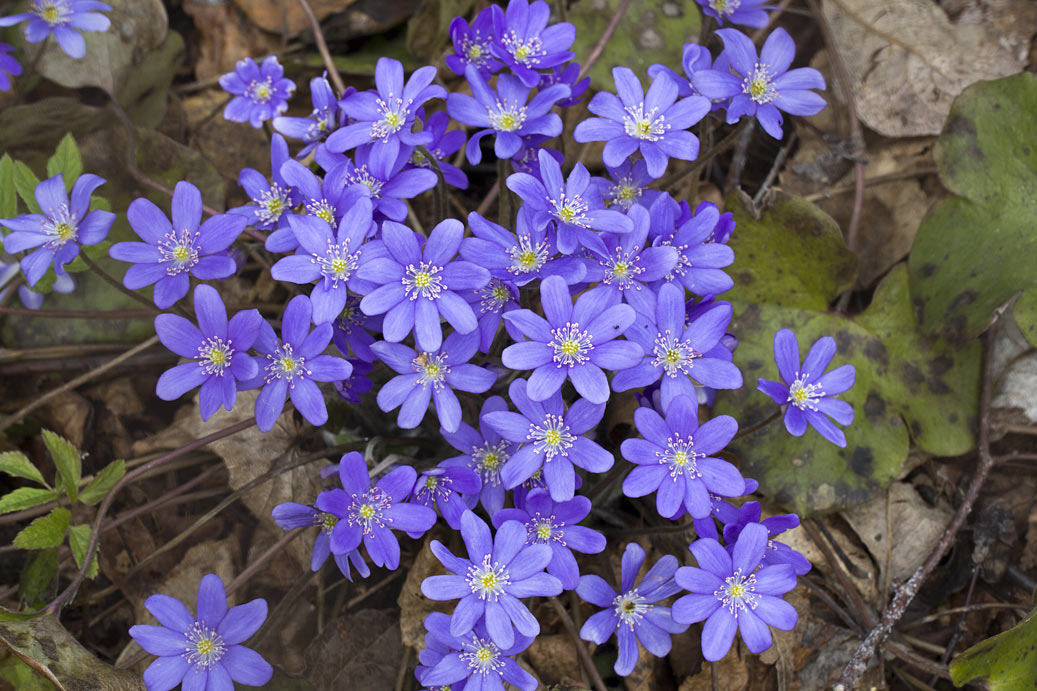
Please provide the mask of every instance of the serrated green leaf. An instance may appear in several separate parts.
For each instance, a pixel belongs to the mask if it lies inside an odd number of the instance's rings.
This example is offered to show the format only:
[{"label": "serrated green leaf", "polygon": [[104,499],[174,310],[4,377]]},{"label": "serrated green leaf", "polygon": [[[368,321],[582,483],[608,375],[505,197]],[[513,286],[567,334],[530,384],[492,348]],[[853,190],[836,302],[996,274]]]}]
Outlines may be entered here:
[{"label": "serrated green leaf", "polygon": [[[76,562],[77,567],[81,568],[91,536],[91,526],[87,524],[72,526],[69,531],[69,544]],[[98,560],[98,550],[95,550],[94,556],[91,564],[87,572],[87,577],[93,579],[97,574],[99,569]]]},{"label": "serrated green leaf", "polygon": [[5,495],[0,498],[0,514],[8,513],[38,506],[57,499],[59,495],[55,490],[24,487],[15,490]]},{"label": "serrated green leaf", "polygon": [[980,678],[987,678],[983,687],[995,691],[1007,691],[1033,687],[1037,672],[1037,611],[1011,629],[974,645],[953,659],[950,664],[950,672],[953,683],[958,686]]},{"label": "serrated green leaf", "polygon": [[78,485],[81,478],[81,452],[67,440],[52,431],[44,429],[42,433],[43,439],[57,466],[61,484],[74,504],[78,497]]},{"label": "serrated green leaf", "polygon": [[57,573],[58,561],[58,553],[56,548],[41,549],[29,563],[22,575],[20,594],[28,602],[30,607],[36,608],[41,605],[41,597],[53,580]]},{"label": "serrated green leaf", "polygon": [[71,517],[69,510],[62,507],[57,507],[48,514],[37,518],[16,535],[13,541],[14,546],[23,549],[43,549],[58,546],[64,542]]},{"label": "serrated green leaf", "polygon": [[42,474],[23,453],[16,451],[10,451],[8,452],[0,453],[0,471],[16,477],[19,477],[30,480],[46,487],[49,487]]},{"label": "serrated green leaf", "polygon": [[49,178],[59,174],[62,175],[66,190],[70,190],[75,182],[82,173],[83,167],[81,156],[73,135],[69,131],[60,141],[54,154],[47,162],[47,173]]},{"label": "serrated green leaf", "polygon": [[17,216],[17,195],[14,183],[14,163],[10,156],[5,153],[0,159],[0,218],[11,218]]},{"label": "serrated green leaf", "polygon": [[81,493],[80,500],[88,504],[95,504],[103,499],[118,480],[122,478],[126,471],[125,462],[120,459],[108,464]]},{"label": "serrated green leaf", "polygon": [[35,197],[35,190],[40,181],[29,167],[24,163],[20,161],[14,161],[14,185],[18,195],[23,201],[31,213],[42,213]]}]

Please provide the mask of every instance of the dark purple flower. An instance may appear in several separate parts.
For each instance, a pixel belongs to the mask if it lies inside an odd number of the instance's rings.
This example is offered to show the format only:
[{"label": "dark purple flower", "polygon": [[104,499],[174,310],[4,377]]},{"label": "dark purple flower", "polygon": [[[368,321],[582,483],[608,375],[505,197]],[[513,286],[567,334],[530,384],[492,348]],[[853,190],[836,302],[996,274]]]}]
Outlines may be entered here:
[{"label": "dark purple flower", "polygon": [[456,17],[450,22],[449,31],[455,53],[445,57],[446,65],[458,76],[463,76],[468,65],[474,66],[487,81],[491,74],[501,70],[504,64],[492,56],[491,45],[499,40],[499,34],[495,31],[493,14],[502,12],[498,6],[491,5],[479,12],[470,26],[463,17]]},{"label": "dark purple flower", "polygon": [[573,59],[574,55],[569,49],[575,39],[576,33],[574,25],[565,22],[547,26],[550,19],[550,5],[542,0],[531,3],[526,0],[510,0],[504,13],[494,12],[493,17],[495,31],[499,37],[499,41],[491,44],[491,49],[496,57],[503,61],[524,84],[531,88],[537,85],[540,79],[539,69],[549,69]]},{"label": "dark purple flower", "polygon": [[168,309],[187,294],[190,282],[189,275],[201,280],[222,279],[234,274],[237,268],[233,259],[224,252],[239,235],[247,224],[247,219],[241,215],[228,213],[214,216],[201,223],[202,201],[199,189],[187,181],[179,181],[172,197],[172,223],[156,205],[146,198],[135,199],[128,208],[127,217],[132,228],[144,242],[118,242],[109,249],[111,258],[134,263],[126,272],[122,283],[132,291],[155,283],[154,302],[161,309]]},{"label": "dark purple flower", "polygon": [[564,254],[571,254],[581,245],[601,253],[607,252],[604,245],[594,230],[622,233],[633,230],[633,222],[622,212],[604,209],[597,187],[590,185],[591,178],[587,170],[581,163],[577,163],[567,179],[563,178],[559,164],[548,152],[541,150],[539,154],[541,179],[526,173],[515,173],[507,178],[507,186],[523,200],[523,206],[530,209],[532,226],[541,228],[554,219],[557,223],[557,247]]},{"label": "dark purple flower", "polygon": [[578,565],[572,551],[596,555],[606,548],[606,540],[602,534],[587,527],[575,525],[590,513],[591,501],[584,496],[576,496],[569,500],[556,503],[545,490],[534,490],[528,494],[523,509],[504,509],[493,515],[493,525],[499,528],[505,521],[514,520],[521,522],[526,529],[526,544],[548,544],[553,552],[546,571],[560,580],[564,590],[572,590],[578,586],[580,577]]},{"label": "dark purple flower", "polygon": [[340,123],[338,102],[326,76],[322,75],[310,80],[310,89],[313,112],[306,118],[281,116],[273,118],[273,126],[276,131],[287,137],[304,141],[306,145],[298,152],[297,157],[302,159],[330,134]]},{"label": "dark purple flower", "polygon": [[692,79],[695,88],[706,97],[713,99],[732,98],[727,110],[727,122],[732,125],[743,115],[754,116],[767,133],[779,140],[782,136],[782,111],[799,116],[815,115],[826,106],[825,99],[809,89],[825,89],[825,81],[820,72],[812,68],[788,69],[794,57],[795,47],[793,40],[783,28],[777,28],[767,37],[758,59],[756,49],[751,39],[735,29],[721,29],[716,32],[725,43],[724,53],[730,61],[730,71],[706,70],[697,71]]},{"label": "dark purple flower", "polygon": [[539,86],[543,88],[557,84],[566,84],[571,88],[569,97],[559,101],[557,105],[564,108],[578,104],[590,86],[590,76],[579,79],[581,68],[580,63],[570,62],[564,65],[555,66],[548,72],[542,74]]},{"label": "dark purple flower", "polygon": [[[678,261],[671,273],[666,276],[666,280],[680,283],[694,294],[702,296],[719,294],[733,288],[733,281],[722,269],[734,263],[734,252],[729,246],[711,240],[719,229],[734,224],[722,223],[720,212],[713,203],[700,204],[694,216],[682,224],[671,233],[659,238],[657,245],[671,245],[678,251]],[[658,207],[666,206],[666,198],[659,198],[651,211],[656,212]]]},{"label": "dark purple flower", "polygon": [[654,200],[665,193],[661,191],[648,189],[648,185],[654,180],[647,172],[647,164],[642,159],[631,163],[629,159],[616,167],[606,166],[613,183],[601,177],[592,177],[592,183],[597,184],[601,192],[603,199],[611,200],[611,204],[626,212],[636,203],[649,208]]},{"label": "dark purple flower", "polygon": [[654,312],[654,320],[639,314],[645,328],[631,328],[626,336],[643,347],[647,355],[638,365],[618,373],[613,381],[613,390],[622,391],[651,384],[661,379],[661,404],[664,410],[668,409],[675,397],[682,395],[697,401],[696,384],[716,389],[738,389],[743,384],[741,372],[730,360],[730,353],[721,342],[732,317],[732,309],[729,303],[718,303],[689,323],[685,321],[684,289],[668,282],[659,287]]},{"label": "dark purple flower", "polygon": [[427,597],[438,601],[460,599],[451,617],[450,635],[462,636],[472,630],[480,620],[484,620],[489,637],[498,647],[506,649],[514,645],[517,633],[526,636],[537,636],[540,631],[539,623],[520,599],[531,597],[559,595],[562,591],[562,584],[557,578],[544,572],[553,554],[546,544],[526,544],[526,527],[518,521],[506,521],[491,540],[490,530],[485,522],[469,510],[461,515],[461,532],[468,554],[468,559],[456,557],[436,539],[430,543],[433,553],[452,575],[430,576],[422,582],[421,591]]},{"label": "dark purple flower", "polygon": [[[311,571],[318,571],[331,554],[330,547],[330,536],[339,519],[332,514],[319,511],[314,507],[294,502],[287,502],[277,505],[272,512],[272,516],[279,527],[285,530],[290,530],[301,527],[317,526],[321,528],[315,540],[311,558]],[[357,548],[345,554],[332,555],[344,578],[352,582],[351,562],[362,579],[370,575],[370,569]]]},{"label": "dark purple flower", "polygon": [[762,511],[760,501],[747,501],[740,507],[734,520],[725,522],[723,534],[729,554],[744,528],[750,524],[762,524],[768,531],[767,548],[764,552],[761,563],[765,566],[784,563],[792,565],[797,575],[804,575],[812,569],[811,564],[804,555],[790,547],[772,538],[800,525],[800,518],[795,514],[785,514],[772,516],[761,520]]},{"label": "dark purple flower", "polygon": [[508,346],[502,353],[502,363],[512,370],[534,370],[527,384],[527,393],[533,401],[545,401],[560,389],[566,378],[571,380],[578,393],[592,403],[605,403],[609,396],[609,384],[603,369],[620,370],[636,365],[643,356],[642,348],[633,342],[616,340],[635,320],[635,312],[629,305],[617,304],[609,293],[590,291],[581,295],[574,305],[564,278],[551,276],[541,282],[541,301],[546,319],[527,309],[515,310],[504,315],[531,340]]},{"label": "dark purple flower", "polygon": [[850,404],[832,397],[848,390],[855,382],[855,366],[844,365],[825,373],[836,351],[835,339],[825,336],[812,345],[806,359],[800,368],[798,340],[793,332],[783,328],[776,333],[774,341],[775,360],[783,383],[762,379],[758,380],[758,389],[769,396],[779,405],[787,405],[784,417],[785,426],[789,433],[798,437],[805,433],[808,423],[827,440],[840,447],[846,447],[845,435],[831,420],[844,426],[852,423],[855,414]]},{"label": "dark purple flower", "polygon": [[201,387],[199,400],[201,419],[206,420],[222,406],[229,410],[234,408],[239,381],[245,382],[254,378],[260,372],[256,359],[246,353],[257,339],[263,320],[257,309],[238,312],[228,322],[225,306],[217,290],[209,285],[198,285],[194,292],[194,307],[198,322],[197,327],[182,316],[168,313],[158,315],[155,320],[155,330],[160,340],[169,350],[192,361],[175,366],[162,374],[157,383],[156,392],[160,399],[170,401],[197,387]]},{"label": "dark purple flower", "polygon": [[549,155],[561,166],[564,162],[564,156],[560,151],[543,146],[544,142],[552,138],[545,135],[534,135],[522,136],[522,146],[517,153],[512,156],[511,163],[513,172],[527,173],[537,178],[541,177],[539,161],[539,154],[542,150]]},{"label": "dark purple flower", "polygon": [[[715,539],[719,539],[716,522],[718,519],[723,526],[738,520],[739,508],[722,498],[710,493],[711,507],[711,514],[708,518],[693,519],[695,532],[698,537],[707,537]],[[745,495],[753,494],[759,487],[758,482],[750,478],[745,478]]]},{"label": "dark purple flower", "polygon": [[31,0],[28,12],[0,18],[0,28],[14,25],[24,21],[28,21],[24,31],[26,42],[37,43],[44,40],[52,34],[63,51],[72,58],[83,58],[86,53],[85,39],[76,31],[106,31],[110,25],[110,20],[99,12],[112,10],[111,6],[97,0]]},{"label": "dark purple flower", "polygon": [[368,261],[359,269],[358,276],[379,286],[367,294],[361,302],[361,308],[367,315],[384,314],[383,333],[385,340],[393,343],[402,341],[413,329],[416,343],[421,350],[431,352],[439,350],[443,342],[441,318],[446,320],[460,335],[476,331],[478,324],[473,308],[455,291],[476,289],[486,285],[491,277],[486,269],[470,262],[455,259],[465,230],[463,224],[453,218],[441,222],[432,230],[423,246],[419,244],[417,235],[407,227],[393,222],[384,222],[381,236],[389,256]]},{"label": "dark purple flower", "polygon": [[395,161],[382,158],[372,158],[372,145],[364,145],[355,151],[355,163],[345,156],[331,153],[322,147],[317,149],[317,160],[333,179],[340,180],[342,185],[353,186],[356,190],[371,198],[374,209],[385,217],[394,221],[403,221],[407,216],[407,204],[401,200],[412,198],[435,187],[438,183],[438,177],[432,169],[407,167],[412,153],[412,147],[402,146]]},{"label": "dark purple flower", "polygon": [[504,440],[485,420],[486,415],[496,411],[507,410],[507,402],[500,396],[489,396],[483,404],[480,413],[478,430],[462,421],[455,432],[450,432],[444,429],[439,430],[446,441],[462,454],[445,460],[441,465],[467,467],[476,472],[482,482],[482,487],[478,497],[470,497],[469,507],[474,508],[479,501],[489,515],[493,515],[503,507],[505,496],[505,490],[500,479],[500,470],[514,452],[516,445]]},{"label": "dark purple flower", "polygon": [[[252,203],[228,210],[228,213],[240,213],[259,229],[268,230],[284,226],[284,218],[299,201],[299,195],[284,178],[281,172],[282,165],[290,159],[287,144],[281,134],[274,134],[271,143],[271,160],[272,180],[269,180],[257,170],[250,168],[244,168],[240,171],[238,180],[240,185],[250,197]],[[283,250],[272,249],[272,251],[287,251],[295,247],[289,247]]]},{"label": "dark purple flower", "polygon": [[509,159],[522,147],[522,137],[528,135],[558,136],[562,131],[562,123],[558,114],[549,112],[556,102],[569,95],[569,86],[560,84],[541,89],[527,105],[531,88],[512,75],[502,73],[498,78],[496,91],[490,88],[475,66],[468,66],[465,75],[471,86],[473,96],[452,92],[447,98],[447,112],[451,118],[466,125],[484,128],[471,135],[465,148],[467,159],[473,165],[481,162],[480,142],[483,136],[496,133],[494,153],[500,159]]},{"label": "dark purple flower", "polygon": [[431,84],[438,70],[433,66],[424,66],[412,73],[405,83],[403,65],[397,60],[381,56],[375,66],[375,81],[376,89],[353,93],[340,101],[339,105],[353,122],[331,133],[325,145],[332,152],[341,153],[366,144],[373,144],[371,161],[382,168],[391,165],[397,160],[401,145],[415,146],[428,145],[431,141],[430,133],[423,131],[413,132],[416,110],[432,98],[445,98],[446,92],[442,86]]},{"label": "dark purple flower", "polygon": [[695,160],[699,150],[699,141],[688,129],[708,113],[711,105],[708,99],[694,95],[678,100],[678,85],[665,73],[659,74],[653,81],[647,93],[643,91],[640,81],[628,67],[614,67],[613,76],[619,96],[606,92],[598,92],[587,106],[591,112],[602,117],[588,119],[578,124],[573,136],[577,142],[604,141],[603,160],[607,165],[617,166],[638,150],[646,161],[648,174],[657,179],[664,174],[670,157],[686,160]]},{"label": "dark purple flower", "polygon": [[338,518],[331,532],[330,545],[332,554],[347,554],[358,548],[362,540],[372,563],[395,571],[400,561],[400,546],[392,530],[400,530],[410,533],[423,533],[432,527],[436,519],[435,511],[425,506],[403,502],[409,496],[416,478],[416,472],[411,466],[401,466],[387,473],[373,487],[363,455],[351,451],[342,457],[339,464],[339,475],[343,488],[323,492],[317,497],[316,508]]},{"label": "dark purple flower", "polygon": [[[292,200],[302,205],[304,217],[318,219],[328,224],[332,230],[337,230],[346,210],[352,208],[359,197],[368,196],[366,189],[351,188],[346,178],[346,168],[340,167],[320,178],[308,167],[290,158],[279,165],[279,173],[290,191]],[[272,252],[286,252],[299,249],[299,242],[290,219],[298,215],[289,209],[278,229],[268,236],[264,246]],[[360,239],[374,233],[375,227],[369,222]]]},{"label": "dark purple flower", "polygon": [[198,590],[196,618],[178,599],[162,594],[151,595],[145,602],[145,607],[159,622],[160,626],[134,625],[128,632],[144,650],[159,657],[144,672],[143,679],[149,691],[167,691],[182,683],[195,691],[233,691],[235,682],[249,686],[263,686],[270,680],[274,669],[258,653],[241,645],[257,631],[266,619],[268,608],[265,599],[256,599],[244,604],[229,608],[223,582],[216,574],[208,574],[201,579]]},{"label": "dark purple flower", "polygon": [[742,531],[730,555],[715,539],[699,538],[690,547],[700,567],[682,567],[676,571],[677,585],[691,593],[680,598],[673,605],[674,620],[689,624],[705,620],[702,635],[702,652],[706,660],[717,661],[723,658],[730,648],[737,628],[751,653],[758,654],[769,648],[772,642],[769,626],[782,630],[793,630],[797,620],[797,610],[779,597],[796,586],[796,576],[792,566],[787,563],[761,567],[761,561],[767,548],[767,529],[759,524],[749,524]]},{"label": "dark purple flower", "polygon": [[637,576],[646,558],[645,550],[635,543],[629,543],[623,553],[621,572],[621,593],[617,592],[598,575],[583,575],[575,592],[585,601],[604,609],[588,618],[580,632],[580,638],[602,645],[616,632],[619,654],[613,669],[619,676],[628,676],[637,664],[639,644],[656,657],[665,657],[671,650],[670,635],[684,632],[688,626],[674,621],[669,607],[654,604],[677,593],[680,589],[674,581],[674,574],[678,568],[677,559],[671,555],[662,556],[638,584]]},{"label": "dark purple flower", "polygon": [[459,129],[447,130],[451,118],[444,112],[440,111],[425,117],[423,110],[418,109],[418,119],[423,123],[423,129],[433,136],[425,148],[434,160],[430,160],[420,149],[415,148],[411,155],[410,165],[420,168],[431,169],[438,167],[440,173],[447,184],[460,189],[468,189],[468,176],[459,168],[446,160],[465,144],[465,132]]},{"label": "dark purple flower", "polygon": [[22,74],[22,68],[16,59],[7,54],[14,49],[8,44],[0,42],[0,91],[6,91],[10,89],[11,83],[9,76],[17,76]]},{"label": "dark purple flower", "polygon": [[682,98],[692,95],[697,94],[690,80],[695,72],[701,69],[712,69],[712,57],[709,49],[696,43],[687,43],[683,45],[682,64],[686,75],[679,75],[668,66],[660,64],[652,64],[647,70],[647,75],[654,80],[661,73],[667,73],[678,85],[678,96]]},{"label": "dark purple flower", "polygon": [[[513,281],[492,278],[486,286],[466,293],[465,297],[475,310],[478,304],[478,328],[480,352],[489,353],[497,334],[504,314],[520,308],[519,301],[519,288]],[[509,323],[505,323],[506,332],[513,338],[521,338],[521,334]]]},{"label": "dark purple flower", "polygon": [[314,425],[323,425],[327,420],[327,409],[322,395],[315,382],[333,382],[348,378],[352,370],[350,363],[344,359],[322,354],[331,341],[333,328],[330,323],[319,324],[310,332],[312,305],[308,297],[298,294],[288,304],[282,316],[281,340],[277,339],[271,327],[265,321],[255,345],[257,351],[266,357],[268,361],[262,374],[264,384],[255,404],[255,415],[258,427],[262,432],[270,431],[282,410],[287,396],[307,421]]},{"label": "dark purple flower", "polygon": [[711,514],[710,493],[726,497],[742,496],[745,491],[745,482],[738,469],[729,462],[711,456],[728,444],[737,432],[737,422],[731,416],[720,415],[699,426],[696,415],[697,405],[694,399],[684,396],[676,396],[668,408],[665,419],[650,408],[638,408],[634,415],[636,426],[645,439],[626,439],[621,446],[622,456],[637,465],[624,480],[623,491],[626,496],[640,497],[657,490],[657,510],[662,517],[671,518],[679,513],[682,503],[692,518],[705,518]]},{"label": "dark purple flower", "polygon": [[696,0],[705,14],[714,18],[722,25],[726,22],[756,28],[763,28],[767,26],[769,20],[766,10],[774,8],[764,4],[767,0]]},{"label": "dark purple flower", "polygon": [[263,59],[261,66],[249,57],[238,61],[234,71],[220,76],[219,83],[223,89],[234,96],[224,110],[224,118],[233,122],[248,122],[255,128],[261,127],[263,122],[283,113],[287,108],[287,101],[295,90],[295,84],[289,79],[283,77],[284,71],[275,56],[271,55]]},{"label": "dark purple flower", "polygon": [[413,490],[413,497],[410,501],[432,508],[433,503],[452,529],[459,530],[461,515],[469,508],[463,495],[478,495],[482,486],[481,478],[472,470],[462,466],[444,466],[440,465],[423,472],[418,478]]},{"label": "dark purple flower", "polygon": [[382,341],[372,345],[372,351],[391,368],[400,375],[387,381],[378,392],[377,401],[380,409],[385,413],[400,407],[397,423],[401,428],[411,429],[417,426],[425,416],[430,402],[434,401],[438,419],[445,431],[456,432],[461,422],[461,406],[453,390],[483,393],[493,385],[497,374],[467,362],[478,349],[478,335],[474,333],[466,335],[452,332],[442,343],[442,347],[432,351],[418,352],[406,345]]},{"label": "dark purple flower", "polygon": [[584,399],[578,399],[566,410],[560,393],[556,392],[541,403],[531,400],[527,394],[527,381],[518,378],[510,385],[509,396],[520,413],[504,411],[489,413],[484,420],[504,438],[520,444],[519,448],[502,467],[500,473],[505,488],[512,489],[529,479],[536,471],[543,469],[544,479],[553,499],[558,502],[573,499],[575,488],[575,465],[593,473],[609,471],[614,462],[614,455],[584,435],[600,422],[605,410],[604,404],[594,404]]},{"label": "dark purple flower", "polygon": [[460,254],[466,260],[487,268],[494,277],[511,281],[518,286],[524,286],[532,280],[552,275],[561,275],[570,285],[582,282],[586,274],[586,267],[583,261],[570,257],[559,257],[546,227],[537,228],[530,223],[528,210],[521,210],[517,215],[515,232],[487,220],[475,212],[469,213],[468,220],[473,236],[464,238],[460,247]]},{"label": "dark purple flower", "polygon": [[58,174],[38,184],[35,189],[35,198],[43,214],[32,213],[9,219],[0,219],[0,224],[13,231],[2,239],[4,250],[11,254],[35,248],[33,252],[21,259],[20,264],[29,286],[34,286],[52,265],[59,276],[65,274],[64,266],[78,256],[80,246],[96,245],[105,239],[115,219],[115,214],[102,210],[89,210],[92,192],[106,180],[88,173],[79,177],[72,188],[70,201],[62,175]]},{"label": "dark purple flower", "polygon": [[480,689],[484,691],[504,691],[504,682],[522,691],[534,691],[538,686],[536,678],[524,670],[512,657],[528,648],[534,638],[517,633],[513,645],[502,650],[490,638],[485,625],[480,621],[473,630],[461,636],[455,636],[450,633],[450,616],[440,612],[433,612],[425,618],[427,632],[425,639],[427,647],[419,653],[420,666],[416,667],[415,673],[423,687],[437,691],[447,691],[452,688],[459,689]]},{"label": "dark purple flower", "polygon": [[378,359],[369,347],[376,341],[372,333],[381,333],[382,318],[378,316],[367,316],[360,309],[360,298],[355,296],[349,296],[343,309],[333,323],[334,327],[333,341],[343,356],[347,357],[352,353],[356,358],[371,363]]},{"label": "dark purple flower", "polygon": [[350,359],[349,362],[353,369],[352,373],[348,378],[332,383],[333,387],[342,399],[351,403],[360,403],[363,399],[362,397],[373,389],[374,384],[368,376],[374,368],[370,362],[358,359]]}]

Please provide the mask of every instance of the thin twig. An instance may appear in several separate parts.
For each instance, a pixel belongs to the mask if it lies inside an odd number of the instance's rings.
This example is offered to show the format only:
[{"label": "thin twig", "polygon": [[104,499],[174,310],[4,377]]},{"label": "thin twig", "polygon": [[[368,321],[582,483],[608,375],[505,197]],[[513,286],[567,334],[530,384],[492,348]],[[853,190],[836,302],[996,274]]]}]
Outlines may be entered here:
[{"label": "thin twig", "polygon": [[700,155],[690,167],[683,171],[676,172],[656,182],[651,186],[664,191],[670,190],[689,177],[696,177],[709,162],[735,144],[744,130],[752,124],[753,118],[745,118],[727,136],[704,154]]},{"label": "thin twig", "polygon": [[549,600],[559,616],[565,629],[573,641],[580,659],[596,691],[608,691],[591,658],[584,643],[580,637],[572,619],[562,603],[555,597],[550,597]]},{"label": "thin twig", "polygon": [[776,176],[781,167],[784,163],[786,158],[791,151],[796,142],[797,135],[794,130],[789,137],[789,141],[781,147],[770,168],[763,182],[753,198],[754,205],[758,207],[760,203]]},{"label": "thin twig", "polygon": [[767,426],[779,418],[782,412],[781,408],[778,408],[775,412],[763,420],[747,428],[741,429],[735,436],[733,440],[749,435]]},{"label": "thin twig", "polygon": [[121,293],[142,304],[153,307],[152,303],[141,295],[127,288],[119,281],[109,274],[95,262],[84,253],[80,257],[89,268],[103,280]]},{"label": "thin twig", "polygon": [[[871,177],[864,180],[864,187],[876,186],[898,181],[937,173],[938,169],[934,167],[926,167],[908,171],[902,171],[885,175]],[[856,183],[842,186],[803,196],[805,200],[812,202],[828,199],[835,195],[856,191]]]},{"label": "thin twig", "polygon": [[229,595],[243,585],[264,565],[280,552],[291,542],[307,529],[304,527],[300,527],[286,532],[283,536],[262,554],[258,557],[233,579],[226,589],[226,593]]},{"label": "thin twig", "polygon": [[583,79],[601,56],[608,42],[613,35],[631,3],[631,0],[622,0],[610,22],[592,49],[590,53],[582,65],[577,80]]},{"label": "thin twig", "polygon": [[323,61],[333,84],[339,97],[343,96],[346,88],[337,68],[329,51],[322,31],[319,22],[308,1],[309,0],[298,0],[301,6],[309,19],[317,47]]}]

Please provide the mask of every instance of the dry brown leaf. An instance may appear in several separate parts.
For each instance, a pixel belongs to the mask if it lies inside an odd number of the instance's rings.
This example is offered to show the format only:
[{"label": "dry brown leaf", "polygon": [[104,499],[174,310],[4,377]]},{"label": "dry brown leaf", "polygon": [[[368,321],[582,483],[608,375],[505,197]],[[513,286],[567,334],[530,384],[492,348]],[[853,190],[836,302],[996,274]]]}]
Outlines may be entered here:
[{"label": "dry brown leaf", "polygon": [[1011,426],[1031,426],[1037,424],[1037,353],[1019,330],[1014,319],[999,319],[995,327],[997,331],[992,358],[993,381],[997,382],[991,404],[992,437],[999,440]]},{"label": "dry brown leaf", "polygon": [[[717,663],[717,676],[718,684],[716,688],[720,691],[743,691],[749,687],[749,673],[747,662],[743,657],[742,645],[737,640],[730,651],[722,660]],[[706,660],[697,674],[684,679],[680,686],[678,691],[713,691],[712,676],[712,664]]]},{"label": "dry brown leaf", "polygon": [[395,610],[376,610],[366,609],[344,615],[341,619],[328,625],[307,651],[307,680],[319,691],[341,691],[345,689],[393,689],[404,652]]},{"label": "dry brown leaf", "polygon": [[535,638],[530,647],[526,650],[525,655],[541,680],[547,685],[562,684],[571,686],[577,684],[581,669],[577,651],[571,637],[566,634],[541,634]]},{"label": "dry brown leaf", "polygon": [[[851,572],[839,561],[839,566],[858,590],[865,602],[876,604],[880,597],[880,582],[875,576],[874,565],[867,551],[862,549],[857,539],[844,534],[841,521],[834,521],[829,517],[818,517],[825,524],[843,552],[861,575],[861,577]],[[813,565],[814,569],[821,574],[828,573],[829,567],[820,548],[813,542],[801,526],[780,534],[778,540],[803,554]]]},{"label": "dry brown leaf", "polygon": [[424,639],[425,633],[424,621],[427,615],[436,611],[448,613],[453,611],[454,603],[431,600],[423,595],[420,588],[423,581],[429,576],[449,573],[442,566],[428,546],[434,535],[429,534],[415,558],[414,564],[407,572],[407,576],[397,600],[401,612],[400,627],[403,644],[418,651],[425,647]]},{"label": "dry brown leaf", "polygon": [[[195,75],[198,80],[211,79],[233,70],[237,61],[247,56],[262,56],[277,51],[282,43],[275,37],[258,30],[255,26],[243,20],[240,12],[232,4],[222,2],[216,3],[206,0],[184,0],[183,9],[192,19],[201,36],[198,46],[199,55],[195,64]],[[281,0],[278,4],[298,6],[296,0]]]},{"label": "dry brown leaf", "polygon": [[[288,37],[293,37],[310,28],[310,23],[300,3],[295,0],[234,0],[235,4],[245,13],[250,20],[264,30]],[[336,12],[343,11],[357,0],[308,0],[311,8],[319,21]]]},{"label": "dry brown leaf", "polygon": [[858,114],[865,124],[884,135],[892,137],[934,135],[940,132],[954,98],[973,82],[1007,76],[1022,71],[1026,60],[1000,44],[995,31],[989,25],[966,23],[954,24],[937,4],[929,0],[825,0],[823,6],[853,83]]}]

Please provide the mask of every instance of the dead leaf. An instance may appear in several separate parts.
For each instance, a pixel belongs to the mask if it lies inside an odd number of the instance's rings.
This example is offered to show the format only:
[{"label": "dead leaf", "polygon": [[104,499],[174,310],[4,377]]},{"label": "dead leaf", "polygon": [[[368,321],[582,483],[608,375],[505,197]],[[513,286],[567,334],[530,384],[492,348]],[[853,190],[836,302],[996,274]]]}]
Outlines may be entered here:
[{"label": "dead leaf", "polygon": [[[716,663],[717,669],[718,691],[743,691],[749,687],[749,673],[747,662],[743,657],[744,652],[742,645],[737,639],[731,650],[723,659]],[[712,666],[710,662],[704,660],[700,671],[693,676],[685,678],[679,687],[679,691],[713,691],[714,687],[712,683]]]},{"label": "dead leaf", "polygon": [[404,650],[395,610],[378,610],[366,609],[345,615],[336,622],[329,624],[309,648],[306,655],[308,672],[306,678],[319,691],[340,691],[344,689],[394,689]]},{"label": "dead leaf", "polygon": [[825,0],[823,6],[852,79],[858,114],[866,125],[886,136],[895,137],[939,134],[955,97],[972,83],[1011,75],[1023,69],[1025,60],[1001,44],[995,30],[987,25],[966,23],[954,24],[940,7],[929,0]]},{"label": "dead leaf", "polygon": [[1019,330],[1014,319],[999,319],[995,327],[997,334],[994,341],[992,360],[993,380],[996,386],[991,402],[992,439],[998,439],[1004,436],[1012,426],[1031,426],[1037,424],[1037,353]]},{"label": "dead leaf", "polygon": [[[260,57],[278,51],[282,44],[277,38],[258,30],[253,24],[245,20],[241,13],[233,4],[225,2],[215,3],[203,0],[184,0],[183,9],[192,19],[201,36],[198,42],[198,56],[195,65],[195,76],[199,81],[214,78],[234,70],[237,61],[247,56]],[[297,0],[283,0],[277,4],[295,8],[299,7]]]},{"label": "dead leaf", "polygon": [[[400,627],[403,644],[416,650],[425,648],[424,638],[425,634],[424,619],[432,612],[440,612],[451,613],[455,605],[452,601],[437,601],[431,600],[423,595],[420,588],[422,582],[429,576],[448,573],[432,552],[429,545],[434,536],[429,534],[418,552],[413,565],[407,572],[407,576],[397,600],[400,610]],[[443,535],[437,535],[438,539],[443,539]]]},{"label": "dead leaf", "polygon": [[[233,0],[235,4],[243,11],[250,21],[266,31],[276,33],[286,37],[293,37],[310,28],[310,21],[297,0]],[[319,22],[334,13],[343,11],[357,0],[308,0],[311,7]]]},{"label": "dead leaf", "polygon": [[[856,569],[857,573],[851,572],[840,561],[838,565],[858,590],[865,602],[874,604],[878,602],[880,595],[880,581],[875,576],[874,565],[867,551],[861,547],[858,540],[845,534],[844,524],[827,516],[817,518],[824,523],[847,557]],[[822,552],[801,526],[780,534],[778,540],[803,554],[812,564],[817,571],[823,574],[829,571],[829,567]]]},{"label": "dead leaf", "polygon": [[560,684],[573,685],[578,683],[581,668],[577,651],[571,637],[566,634],[542,634],[537,637],[526,651],[525,655],[541,680],[547,685]]},{"label": "dead leaf", "polygon": [[638,659],[633,671],[627,676],[623,678],[624,686],[627,691],[656,691],[659,687],[658,678],[662,661],[647,651],[642,646],[638,645]]},{"label": "dead leaf", "polygon": [[43,416],[44,426],[57,432],[66,438],[76,447],[82,449],[84,445],[84,427],[91,411],[90,403],[81,395],[74,391],[69,391],[52,400],[43,409]]}]

